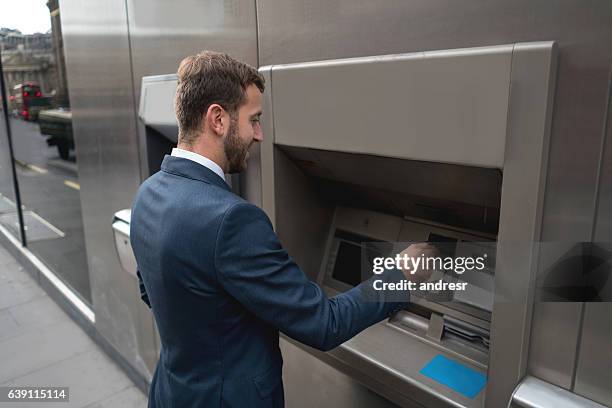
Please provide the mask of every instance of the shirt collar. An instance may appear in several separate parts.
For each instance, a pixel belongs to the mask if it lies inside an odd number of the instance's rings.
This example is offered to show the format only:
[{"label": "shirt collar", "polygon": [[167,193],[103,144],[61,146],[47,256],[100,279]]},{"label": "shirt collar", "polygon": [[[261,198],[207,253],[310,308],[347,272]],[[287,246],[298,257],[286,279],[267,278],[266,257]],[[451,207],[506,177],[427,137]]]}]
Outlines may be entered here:
[{"label": "shirt collar", "polygon": [[178,148],[173,148],[171,155],[172,156],[187,159],[195,162],[211,170],[225,181],[225,176],[223,171],[220,166],[213,161],[197,153]]}]

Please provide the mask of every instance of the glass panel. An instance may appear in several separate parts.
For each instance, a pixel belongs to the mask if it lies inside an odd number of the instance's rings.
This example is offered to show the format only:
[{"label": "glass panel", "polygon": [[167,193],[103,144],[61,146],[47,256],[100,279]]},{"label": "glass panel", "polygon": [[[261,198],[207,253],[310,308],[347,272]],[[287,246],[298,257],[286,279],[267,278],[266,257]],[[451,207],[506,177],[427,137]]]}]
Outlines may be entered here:
[{"label": "glass panel", "polygon": [[8,232],[12,234],[25,245],[25,231],[23,227],[22,208],[19,207],[19,195],[14,174],[13,158],[13,154],[11,150],[11,129],[9,119],[9,103],[8,94],[4,80],[2,59],[0,56],[0,166],[0,223]]},{"label": "glass panel", "polygon": [[26,245],[62,279],[87,301],[91,303],[91,298],[80,203],[78,171],[72,125],[60,24],[59,2],[51,0],[32,5],[13,1],[9,7],[3,7],[3,14],[7,21],[2,21],[0,32],[0,41],[4,66],[4,74],[9,101],[10,120],[13,137],[14,158],[23,211],[26,234]]}]

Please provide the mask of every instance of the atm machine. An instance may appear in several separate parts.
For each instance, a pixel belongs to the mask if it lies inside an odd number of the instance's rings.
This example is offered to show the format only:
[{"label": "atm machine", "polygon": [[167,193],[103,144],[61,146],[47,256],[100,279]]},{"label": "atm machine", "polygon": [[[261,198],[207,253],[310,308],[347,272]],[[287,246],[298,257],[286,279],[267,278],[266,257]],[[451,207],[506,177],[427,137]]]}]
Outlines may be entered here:
[{"label": "atm machine", "polygon": [[[358,261],[364,242],[442,242],[450,255],[490,252],[486,270],[465,275],[469,290],[439,299],[413,294],[408,308],[369,328],[329,353],[320,353],[283,336],[281,343],[287,362],[295,367],[314,357],[400,406],[414,407],[507,407],[513,391],[524,375],[526,362],[524,347],[529,338],[534,278],[547,164],[549,129],[555,79],[556,53],[552,41],[475,48],[275,65],[259,69],[266,79],[262,124],[265,139],[251,158],[241,187],[245,197],[266,210],[284,247],[312,280],[321,285],[330,296],[348,289],[361,281]],[[323,368],[313,374],[290,366],[284,371],[287,406],[330,406],[348,401],[316,377],[335,375]],[[438,357],[485,379],[486,385],[471,395],[452,385],[453,377],[447,384],[422,373],[424,368]],[[352,400],[352,406],[368,405]]]},{"label": "atm machine", "polygon": [[138,129],[140,150],[141,176],[143,180],[160,170],[161,163],[165,154],[170,154],[172,149],[177,144],[178,136],[178,127],[173,104],[178,79],[176,74],[162,75],[142,77],[139,111]]}]

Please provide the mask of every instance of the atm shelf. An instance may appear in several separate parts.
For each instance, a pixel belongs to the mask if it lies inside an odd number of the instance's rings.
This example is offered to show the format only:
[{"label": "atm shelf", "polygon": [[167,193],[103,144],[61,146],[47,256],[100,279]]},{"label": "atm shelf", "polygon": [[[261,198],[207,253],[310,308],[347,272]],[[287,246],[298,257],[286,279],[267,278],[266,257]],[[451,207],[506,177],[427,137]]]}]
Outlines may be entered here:
[{"label": "atm shelf", "polygon": [[467,397],[436,381],[420,373],[420,370],[436,357],[442,355],[486,376],[486,368],[454,353],[446,351],[393,326],[386,321],[372,326],[330,352],[324,353],[287,338],[292,343],[312,354],[345,373],[349,373],[367,387],[402,406],[412,406],[416,403],[430,407],[453,407],[472,408],[484,406],[484,389],[472,399]]}]

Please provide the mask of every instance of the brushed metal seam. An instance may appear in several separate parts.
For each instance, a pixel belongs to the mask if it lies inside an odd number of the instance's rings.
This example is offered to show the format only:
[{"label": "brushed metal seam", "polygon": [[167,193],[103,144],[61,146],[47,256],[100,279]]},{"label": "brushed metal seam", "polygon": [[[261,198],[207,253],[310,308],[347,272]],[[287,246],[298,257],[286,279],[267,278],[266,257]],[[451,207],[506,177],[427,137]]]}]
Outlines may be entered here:
[{"label": "brushed metal seam", "polygon": [[[601,185],[602,174],[605,150],[607,139],[607,131],[610,109],[610,101],[612,97],[612,68],[608,76],[607,97],[606,97],[602,129],[602,133],[598,166],[595,185],[594,198],[594,203],[593,216],[591,225],[590,242],[594,241],[599,208],[599,202],[598,198]],[[569,389],[573,392],[575,390],[576,380],[581,353],[581,345],[583,334],[586,309],[586,303],[582,301],[581,308],[578,336],[576,346],[576,353],[572,371],[572,377]]]},{"label": "brushed metal seam", "polygon": [[[130,9],[128,0],[124,0],[125,6],[125,16],[127,32],[127,41],[130,72],[130,85],[133,104],[134,117],[138,123],[138,107],[136,97],[136,89],[134,83],[134,71],[133,62],[132,41],[132,37],[130,23]],[[136,127],[136,144],[138,156],[138,165],[141,170],[142,168],[143,159],[142,155],[143,153],[141,139],[139,136],[138,124]]]}]

